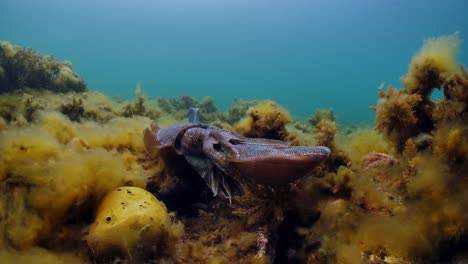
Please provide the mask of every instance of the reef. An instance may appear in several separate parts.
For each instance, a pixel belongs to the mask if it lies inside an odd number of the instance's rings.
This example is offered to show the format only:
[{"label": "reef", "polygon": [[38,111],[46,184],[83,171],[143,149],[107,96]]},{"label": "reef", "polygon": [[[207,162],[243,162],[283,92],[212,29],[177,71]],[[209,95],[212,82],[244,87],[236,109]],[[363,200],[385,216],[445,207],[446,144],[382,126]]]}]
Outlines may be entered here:
[{"label": "reef", "polygon": [[249,137],[260,138],[277,139],[284,140],[288,138],[288,133],[286,126],[290,121],[289,113],[282,107],[272,101],[264,101],[250,108],[246,112],[246,117],[238,121],[234,126],[234,130],[240,134]]},{"label": "reef", "polygon": [[85,82],[79,78],[78,74],[73,71],[71,62],[67,61],[61,63],[51,56],[45,56],[40,54],[29,48],[23,48],[2,40],[0,43],[0,93],[11,92],[19,90],[30,89],[39,90],[44,89],[56,92],[67,92],[71,91],[82,92],[87,90],[87,86]]},{"label": "reef", "polygon": [[333,109],[318,109],[320,110],[316,110],[313,114],[308,120],[309,124],[312,126],[317,126],[320,121],[324,120],[332,122],[336,122],[336,118]]},{"label": "reef", "polygon": [[[466,84],[466,72],[464,67],[460,65],[460,71],[457,71],[456,58],[461,41],[457,32],[453,35],[427,40],[422,48],[413,58],[409,66],[408,73],[401,78],[404,88],[397,90],[390,86],[386,92],[380,87],[379,92],[379,101],[377,106],[372,108],[376,111],[376,121],[377,129],[390,140],[398,151],[402,151],[407,140],[412,138],[414,139],[425,133],[430,133],[441,123],[459,118],[461,122],[466,121],[466,101],[467,97]],[[443,89],[444,98],[436,103],[431,99],[431,95],[434,89]]]},{"label": "reef", "polygon": [[[341,127],[332,110],[319,110],[306,122],[294,119],[287,110],[272,100],[236,101],[227,112],[219,112],[212,98],[197,99],[190,96],[174,98],[149,98],[137,87],[134,100],[116,100],[98,92],[82,90],[57,90],[51,82],[25,90],[7,89],[0,97],[0,262],[5,263],[320,263],[461,263],[468,261],[468,199],[465,194],[468,189],[468,114],[468,74],[465,68],[456,64],[457,51],[461,43],[459,33],[427,40],[410,62],[407,74],[401,78],[402,88],[379,88],[374,128],[362,126]],[[153,122],[163,127],[179,123],[190,107],[200,108],[200,121],[250,137],[283,140],[292,145],[322,145],[332,150],[329,158],[304,177],[283,186],[256,185],[233,197],[231,203],[221,194],[214,196],[203,180],[184,158],[169,151],[147,153],[141,132]],[[3,56],[7,47],[41,57],[37,52],[2,43]],[[0,79],[2,87],[11,87],[5,76],[6,67],[1,63]],[[442,89],[443,98],[436,100],[432,99],[433,89]]]},{"label": "reef", "polygon": [[177,120],[181,120],[183,118],[190,108],[198,108],[200,111],[200,121],[206,123],[212,122],[218,119],[217,107],[214,103],[213,98],[209,97],[204,98],[199,101],[192,97],[187,95],[185,95],[178,98],[157,98],[156,101],[157,106],[161,109],[164,114],[172,116]]}]

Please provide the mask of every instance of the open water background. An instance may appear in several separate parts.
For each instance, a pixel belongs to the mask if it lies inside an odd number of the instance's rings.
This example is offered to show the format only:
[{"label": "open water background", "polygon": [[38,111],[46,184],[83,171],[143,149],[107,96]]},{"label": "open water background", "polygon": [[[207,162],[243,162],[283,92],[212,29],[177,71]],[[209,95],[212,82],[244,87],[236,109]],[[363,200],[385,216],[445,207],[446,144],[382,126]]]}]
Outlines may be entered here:
[{"label": "open water background", "polygon": [[[208,0],[79,0],[1,0],[0,5],[0,40],[6,40],[73,63],[74,68],[93,90],[98,90],[115,97],[133,98],[136,84],[140,82],[145,95],[170,97],[186,94],[198,97],[213,96],[221,110],[227,109],[235,97],[246,99],[272,99],[284,106],[295,116],[309,116],[316,108],[333,108],[341,122],[371,123],[375,114],[368,107],[376,103],[378,86],[383,83],[400,87],[399,77],[405,73],[412,56],[421,46],[424,39],[460,31],[462,39],[468,39],[468,0]],[[461,45],[459,62],[468,63],[467,43]]]}]

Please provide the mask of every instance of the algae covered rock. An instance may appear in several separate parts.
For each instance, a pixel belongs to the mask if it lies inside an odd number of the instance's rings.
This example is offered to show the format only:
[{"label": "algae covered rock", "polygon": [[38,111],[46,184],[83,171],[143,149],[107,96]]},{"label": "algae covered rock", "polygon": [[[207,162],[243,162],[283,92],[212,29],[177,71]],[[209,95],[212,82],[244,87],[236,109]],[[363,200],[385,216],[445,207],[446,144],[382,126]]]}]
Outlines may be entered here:
[{"label": "algae covered rock", "polygon": [[42,55],[30,48],[23,48],[12,44],[6,41],[0,41],[0,93],[11,92],[21,89],[48,90],[56,92],[67,92],[71,91],[82,92],[87,90],[87,86],[85,82],[79,78],[78,74],[74,71],[70,62],[60,62],[51,56]]},{"label": "algae covered rock", "polygon": [[329,108],[331,109],[320,109],[316,110],[313,114],[308,120],[309,124],[313,126],[317,126],[320,121],[325,120],[332,122],[336,122],[336,118],[333,109]]},{"label": "algae covered rock", "polygon": [[283,140],[288,138],[288,133],[286,126],[290,121],[289,112],[281,106],[274,102],[269,100],[261,102],[254,107],[249,108],[246,113],[247,116],[234,125],[235,132],[247,137],[276,139]]},{"label": "algae covered rock", "polygon": [[170,217],[164,204],[156,199],[152,194],[142,188],[134,187],[120,187],[108,194],[103,200],[98,210],[95,221],[92,225],[87,240],[88,245],[93,252],[98,257],[110,257],[120,255],[122,256],[129,255],[134,257],[154,249],[163,239],[166,235],[171,223]]}]

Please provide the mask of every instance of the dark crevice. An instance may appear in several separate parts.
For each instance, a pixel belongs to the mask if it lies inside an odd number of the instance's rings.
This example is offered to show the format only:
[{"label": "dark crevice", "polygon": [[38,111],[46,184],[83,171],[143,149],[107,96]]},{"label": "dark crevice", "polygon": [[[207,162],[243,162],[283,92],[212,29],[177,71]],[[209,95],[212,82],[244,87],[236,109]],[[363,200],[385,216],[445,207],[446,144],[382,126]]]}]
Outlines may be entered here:
[{"label": "dark crevice", "polygon": [[188,163],[183,156],[174,156],[170,161],[172,163],[167,166],[170,171],[163,172],[163,176],[171,177],[175,177],[177,183],[173,188],[165,192],[160,191],[159,182],[149,182],[146,189],[152,193],[161,201],[165,204],[169,211],[175,211],[179,215],[194,217],[199,215],[200,204],[206,204],[213,199],[213,195],[202,178],[198,174]]},{"label": "dark crevice", "polygon": [[284,214],[284,218],[283,222],[279,226],[277,232],[278,239],[275,250],[276,254],[272,264],[281,264],[290,263],[294,264],[300,262],[295,253],[300,249],[303,241],[303,237],[299,235],[296,231],[297,228],[305,224],[301,219],[297,211],[286,211]]}]

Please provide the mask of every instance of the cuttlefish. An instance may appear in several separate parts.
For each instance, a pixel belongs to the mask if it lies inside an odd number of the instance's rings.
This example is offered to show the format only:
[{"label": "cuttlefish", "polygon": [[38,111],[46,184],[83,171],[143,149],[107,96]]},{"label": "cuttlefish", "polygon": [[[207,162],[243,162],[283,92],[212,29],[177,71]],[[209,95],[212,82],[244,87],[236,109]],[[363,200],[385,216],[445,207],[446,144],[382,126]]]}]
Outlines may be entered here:
[{"label": "cuttlefish", "polygon": [[292,146],[284,141],[260,138],[247,138],[230,131],[211,125],[192,123],[194,124],[177,124],[161,129],[154,121],[149,128],[144,129],[144,143],[149,155],[156,157],[163,151],[169,150],[183,156],[190,165],[203,179],[215,197],[220,189],[227,197],[231,201],[233,194],[242,193],[242,183],[251,183],[270,186],[279,186],[288,184],[304,176],[330,155],[330,149],[323,146]]}]

